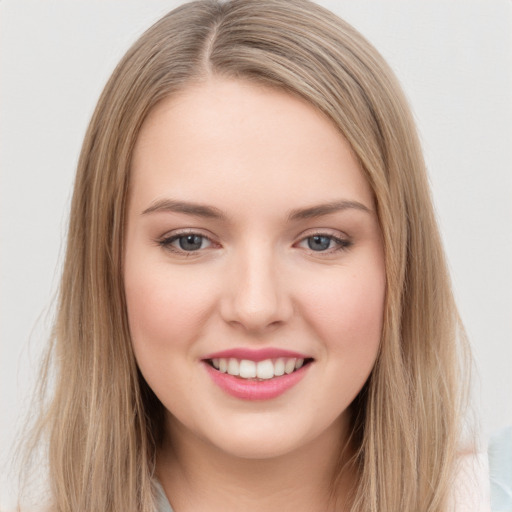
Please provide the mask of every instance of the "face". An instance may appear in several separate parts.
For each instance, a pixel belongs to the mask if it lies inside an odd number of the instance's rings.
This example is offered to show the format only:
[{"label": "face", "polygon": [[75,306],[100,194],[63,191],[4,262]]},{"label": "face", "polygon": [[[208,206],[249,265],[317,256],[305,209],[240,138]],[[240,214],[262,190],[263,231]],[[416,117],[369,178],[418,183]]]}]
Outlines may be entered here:
[{"label": "face", "polygon": [[385,276],[382,241],[371,190],[349,146],[332,123],[308,103],[283,92],[242,81],[211,79],[159,104],[144,123],[134,153],[126,238],[124,272],[127,307],[134,352],[142,374],[167,411],[167,427],[233,456],[258,458],[284,455],[330,435],[339,436],[348,422],[348,407],[367,379],[375,362],[381,335],[385,286]]}]

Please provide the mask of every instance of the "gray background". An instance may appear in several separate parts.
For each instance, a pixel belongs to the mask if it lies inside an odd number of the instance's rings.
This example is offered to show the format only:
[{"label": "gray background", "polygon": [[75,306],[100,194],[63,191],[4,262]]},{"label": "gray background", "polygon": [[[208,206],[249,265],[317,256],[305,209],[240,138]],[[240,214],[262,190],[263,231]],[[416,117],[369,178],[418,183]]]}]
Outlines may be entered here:
[{"label": "gray background", "polygon": [[[410,100],[418,124],[428,164],[435,201],[460,310],[472,343],[477,367],[474,404],[481,422],[484,440],[493,431],[512,422],[512,292],[511,180],[512,108],[512,37],[512,3],[506,0],[398,1],[324,1],[320,2],[352,23],[378,48],[397,73]],[[0,4],[0,398],[0,509],[12,507],[15,485],[8,478],[7,463],[17,428],[21,425],[35,377],[39,353],[48,335],[52,314],[51,304],[58,284],[74,172],[83,135],[102,87],[122,54],[144,29],[179,2],[155,0],[80,0],[3,0]]]}]

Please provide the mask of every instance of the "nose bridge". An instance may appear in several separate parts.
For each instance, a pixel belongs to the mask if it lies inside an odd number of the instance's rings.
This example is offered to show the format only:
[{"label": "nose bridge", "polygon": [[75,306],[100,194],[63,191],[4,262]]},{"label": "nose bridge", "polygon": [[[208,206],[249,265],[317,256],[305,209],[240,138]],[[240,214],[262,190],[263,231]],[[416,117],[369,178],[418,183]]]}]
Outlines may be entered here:
[{"label": "nose bridge", "polygon": [[287,320],[291,313],[292,308],[286,285],[280,272],[280,265],[276,252],[269,241],[257,243],[247,243],[238,249],[233,256],[232,267],[227,292],[225,308],[225,319],[229,322],[239,324],[249,331],[259,331],[279,324]]}]

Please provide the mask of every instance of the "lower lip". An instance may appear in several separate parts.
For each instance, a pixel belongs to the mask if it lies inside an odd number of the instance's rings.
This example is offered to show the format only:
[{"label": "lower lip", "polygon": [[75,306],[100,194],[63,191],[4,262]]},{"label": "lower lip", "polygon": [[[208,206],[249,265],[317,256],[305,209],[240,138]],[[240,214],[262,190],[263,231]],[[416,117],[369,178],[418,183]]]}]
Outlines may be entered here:
[{"label": "lower lip", "polygon": [[203,362],[207,371],[214,382],[225,392],[234,397],[245,400],[269,400],[278,397],[297,384],[305,375],[311,363],[305,365],[292,373],[270,379],[260,381],[243,379],[214,369],[209,363]]}]

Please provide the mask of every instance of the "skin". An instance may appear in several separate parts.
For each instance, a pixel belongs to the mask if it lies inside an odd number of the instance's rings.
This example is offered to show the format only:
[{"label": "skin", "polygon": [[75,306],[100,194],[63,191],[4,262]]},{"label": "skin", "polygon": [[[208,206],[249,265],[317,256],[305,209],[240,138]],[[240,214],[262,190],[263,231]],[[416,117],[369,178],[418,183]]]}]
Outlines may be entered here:
[{"label": "skin", "polygon": [[[284,92],[241,81],[211,77],[158,104],[143,125],[134,152],[130,198],[128,209],[124,276],[128,313],[135,355],[143,376],[166,408],[166,440],[157,460],[157,474],[176,512],[197,510],[324,511],[329,507],[327,491],[348,432],[350,418],[347,408],[367,380],[376,359],[381,335],[386,280],[382,241],[372,192],[350,148],[332,122],[306,102]],[[270,347],[298,351],[314,358],[302,381],[272,400],[249,401],[231,397],[213,383],[202,360],[208,353],[237,347],[252,348]],[[197,203],[215,208],[220,218],[162,208],[167,200]],[[291,212],[344,200],[344,207],[327,213],[290,219]],[[180,250],[180,240],[170,238],[184,232],[202,236],[199,250]],[[343,509],[343,496],[352,483],[349,473],[341,481],[339,509]],[[314,235],[326,236],[322,250],[312,250],[309,245]]]}]

